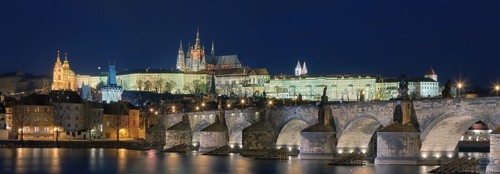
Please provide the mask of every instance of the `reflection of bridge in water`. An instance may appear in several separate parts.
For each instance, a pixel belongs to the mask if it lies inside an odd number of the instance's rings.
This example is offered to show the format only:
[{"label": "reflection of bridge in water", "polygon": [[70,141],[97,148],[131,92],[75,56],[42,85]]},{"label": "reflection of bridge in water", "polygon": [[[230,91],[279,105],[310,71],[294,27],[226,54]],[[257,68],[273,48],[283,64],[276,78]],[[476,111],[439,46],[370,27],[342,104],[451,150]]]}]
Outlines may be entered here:
[{"label": "reflection of bridge in water", "polygon": [[[402,101],[372,102],[365,102],[327,105],[328,121],[334,130],[330,131],[316,128],[309,128],[318,123],[318,106],[309,105],[305,106],[279,107],[273,107],[266,111],[258,110],[226,110],[225,115],[227,130],[228,142],[221,142],[234,147],[242,147],[242,154],[251,155],[283,147],[301,150],[300,158],[330,158],[343,153],[359,152],[377,155],[376,163],[383,164],[394,164],[403,163],[420,164],[431,163],[457,157],[458,151],[457,145],[463,135],[471,125],[478,121],[482,121],[491,129],[498,127],[500,120],[500,97],[487,97],[489,98],[416,100],[407,102],[409,107],[401,107],[403,113],[398,113],[397,105],[402,105]],[[189,121],[189,130],[191,134],[190,144],[197,145],[203,144],[204,138],[200,136],[200,130],[215,122],[216,111],[186,113]],[[173,114],[160,117],[165,125],[172,125],[182,120],[182,114]],[[182,136],[175,134],[175,130],[167,131],[167,146],[173,146]],[[416,130],[408,130],[403,126],[394,126],[393,121],[405,122],[402,118],[397,118],[399,114],[406,118],[406,124],[412,125]],[[500,131],[494,130],[491,135],[492,149],[500,145],[495,138]],[[492,164],[497,159],[500,164],[500,153],[492,151]]]}]

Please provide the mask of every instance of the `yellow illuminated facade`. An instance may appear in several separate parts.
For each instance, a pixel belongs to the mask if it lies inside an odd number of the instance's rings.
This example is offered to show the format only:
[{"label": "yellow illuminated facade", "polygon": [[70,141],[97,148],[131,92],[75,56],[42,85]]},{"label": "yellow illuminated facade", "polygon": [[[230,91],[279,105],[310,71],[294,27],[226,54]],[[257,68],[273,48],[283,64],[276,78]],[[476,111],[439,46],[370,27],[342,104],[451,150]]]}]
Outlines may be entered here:
[{"label": "yellow illuminated facade", "polygon": [[52,86],[52,90],[65,90],[76,91],[77,89],[76,79],[76,75],[74,71],[71,70],[67,56],[67,52],[65,55],[65,59],[64,62],[61,62],[60,57],[60,53],[58,50],[57,55],[56,62],[54,66],[53,79]]}]

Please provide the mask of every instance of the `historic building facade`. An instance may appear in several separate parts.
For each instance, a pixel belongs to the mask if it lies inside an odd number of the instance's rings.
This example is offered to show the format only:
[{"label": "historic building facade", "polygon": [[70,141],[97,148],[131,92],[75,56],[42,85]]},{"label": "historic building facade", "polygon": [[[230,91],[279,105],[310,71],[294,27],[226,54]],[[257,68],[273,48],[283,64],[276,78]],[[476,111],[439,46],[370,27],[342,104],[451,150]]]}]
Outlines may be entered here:
[{"label": "historic building facade", "polygon": [[330,101],[357,101],[362,100],[366,101],[373,100],[388,100],[398,98],[399,83],[403,80],[408,81],[408,94],[413,98],[430,98],[440,96],[439,82],[437,80],[437,75],[432,68],[426,73],[424,77],[418,78],[386,78],[375,75],[363,74],[344,74],[315,76],[307,75],[307,69],[305,63],[301,66],[299,61],[294,72],[295,76],[287,75],[283,75],[275,76],[268,81],[270,82],[265,84],[265,90],[268,96],[272,98],[283,99],[296,99],[300,94],[304,100],[310,100],[319,101],[324,87],[328,87],[327,94]]},{"label": "historic building facade", "polygon": [[12,113],[12,130],[16,132],[20,140],[21,136],[25,139],[52,139],[54,136],[54,130],[55,126],[54,121],[54,106],[50,102],[49,95],[44,95],[32,94],[28,96],[21,99],[20,104],[13,106]]},{"label": "historic building facade", "polygon": [[439,86],[439,82],[437,80],[438,76],[432,68],[422,77],[418,78],[413,77],[389,78],[381,78],[377,79],[376,88],[377,92],[375,98],[377,100],[385,100],[394,99],[398,97],[399,84],[402,80],[406,80],[408,83],[408,94],[413,98],[429,98],[438,97],[441,95]]},{"label": "historic building facade", "polygon": [[70,69],[70,65],[68,60],[67,53],[65,53],[65,59],[63,63],[61,63],[60,57],[60,53],[58,50],[57,55],[56,62],[54,66],[53,77],[52,86],[52,90],[67,90],[76,91],[77,89],[76,76],[75,72]]},{"label": "historic building facade", "polygon": [[121,138],[139,138],[139,116],[140,112],[139,108],[137,108],[128,103],[122,102],[117,102],[109,104],[103,104],[103,112],[102,121],[103,127],[101,139],[116,139],[117,135]]},{"label": "historic building facade", "polygon": [[31,91],[38,92],[42,92],[47,91],[50,87],[50,78],[43,76],[35,76],[31,74],[27,74],[19,71],[17,72],[12,72],[4,73],[0,75],[0,92],[3,93],[9,94],[9,95],[17,93]]},{"label": "historic building facade", "polygon": [[280,99],[297,99],[300,94],[303,100],[310,100],[319,101],[323,92],[324,87],[327,87],[327,95],[330,101],[358,101],[363,98],[366,100],[374,100],[375,91],[375,86],[377,77],[375,75],[361,74],[341,74],[337,75],[311,76],[293,76],[285,75],[275,76],[268,81],[270,82],[265,84],[266,94],[268,97]]}]

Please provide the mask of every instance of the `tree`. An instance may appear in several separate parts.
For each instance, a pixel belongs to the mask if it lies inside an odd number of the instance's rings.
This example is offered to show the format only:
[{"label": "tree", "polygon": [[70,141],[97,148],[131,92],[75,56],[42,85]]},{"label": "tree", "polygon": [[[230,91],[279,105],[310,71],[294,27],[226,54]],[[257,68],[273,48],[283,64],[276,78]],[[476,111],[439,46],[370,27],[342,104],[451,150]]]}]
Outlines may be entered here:
[{"label": "tree", "polygon": [[442,92],[442,98],[452,98],[451,93],[451,82],[449,79],[446,83],[444,88]]},{"label": "tree", "polygon": [[111,116],[108,116],[109,126],[115,130],[116,134],[116,141],[119,142],[119,136],[120,136],[119,132],[122,127],[122,114],[125,113],[126,113],[126,106],[121,102],[115,102],[111,103]]},{"label": "tree", "polygon": [[144,81],[140,80],[142,79],[137,79],[135,83],[135,86],[138,91],[141,91],[142,90],[144,85]]},{"label": "tree", "polygon": [[63,103],[59,101],[60,102],[54,103],[54,111],[55,109],[54,116],[54,123],[56,135],[56,144],[59,145],[59,141],[60,129],[63,125],[63,121],[61,121],[65,118],[63,118],[66,114],[68,112],[68,108],[63,106]]},{"label": "tree", "polygon": [[176,83],[174,81],[170,80],[171,81],[166,81],[164,85],[165,92],[167,93],[171,93],[174,88],[176,85]]},{"label": "tree", "polygon": [[32,121],[32,117],[30,115],[30,107],[26,105],[17,105],[13,107],[13,118],[12,116],[14,127],[13,131],[14,130],[20,129],[21,137],[21,141],[25,140],[24,139],[24,130],[25,126],[30,125]]},{"label": "tree", "polygon": [[85,129],[87,129],[89,137],[89,138],[92,142],[92,137],[91,130],[95,128],[98,123],[99,117],[101,115],[96,112],[98,111],[94,109],[92,103],[91,103],[87,101],[83,104],[83,109],[84,125]]},{"label": "tree", "polygon": [[159,78],[154,81],[153,82],[153,88],[154,88],[156,93],[160,93],[163,92],[164,88],[165,83],[164,85],[165,80],[161,77]]}]

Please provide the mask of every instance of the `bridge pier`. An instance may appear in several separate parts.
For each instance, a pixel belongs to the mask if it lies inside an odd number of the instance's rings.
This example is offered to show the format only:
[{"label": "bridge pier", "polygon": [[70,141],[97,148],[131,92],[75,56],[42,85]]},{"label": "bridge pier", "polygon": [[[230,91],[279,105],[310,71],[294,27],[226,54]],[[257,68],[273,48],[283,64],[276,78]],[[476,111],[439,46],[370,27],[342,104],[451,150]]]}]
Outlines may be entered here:
[{"label": "bridge pier", "polygon": [[418,163],[418,159],[420,154],[420,133],[413,131],[409,128],[397,122],[395,122],[377,133],[377,156],[375,159],[375,164],[410,164],[414,165]]},{"label": "bridge pier", "polygon": [[418,161],[420,154],[421,143],[419,127],[416,117],[412,111],[413,108],[412,101],[404,98],[399,105],[396,105],[393,118],[393,123],[383,128],[377,132],[377,156],[375,159],[375,164],[409,164],[413,165],[418,164]]},{"label": "bridge pier", "polygon": [[229,135],[225,117],[225,112],[223,108],[223,103],[222,98],[219,98],[218,103],[219,114],[216,117],[216,119],[214,123],[208,126],[200,131],[200,144],[199,151],[202,152],[208,152],[216,149],[220,147],[228,145],[229,141]]},{"label": "bridge pier", "polygon": [[168,128],[167,129],[165,135],[166,133],[165,139],[166,137],[165,144],[165,149],[171,148],[178,145],[185,144],[189,146],[191,146],[192,142],[192,131],[190,126],[190,122],[188,116],[186,114],[182,116],[182,121]]},{"label": "bridge pier", "polygon": [[318,123],[308,127],[300,132],[300,150],[299,159],[332,159],[336,148],[335,148],[337,140],[336,137],[336,131],[334,127],[330,122],[332,119],[331,115],[331,111],[327,105],[323,102],[320,106],[318,113]]},{"label": "bridge pier", "polygon": [[496,127],[490,134],[490,163],[487,165],[486,170],[487,173],[500,173],[500,127]]}]

